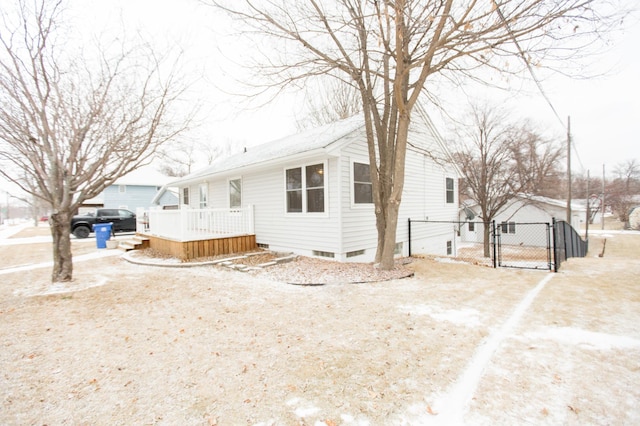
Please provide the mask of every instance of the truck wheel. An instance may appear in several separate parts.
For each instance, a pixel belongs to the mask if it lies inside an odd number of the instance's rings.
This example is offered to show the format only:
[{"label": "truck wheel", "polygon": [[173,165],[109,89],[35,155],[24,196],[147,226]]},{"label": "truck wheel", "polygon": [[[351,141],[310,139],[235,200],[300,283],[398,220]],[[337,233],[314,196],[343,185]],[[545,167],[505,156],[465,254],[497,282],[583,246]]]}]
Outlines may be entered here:
[{"label": "truck wheel", "polygon": [[75,237],[81,239],[86,238],[88,237],[90,233],[90,229],[88,227],[84,226],[80,226],[75,229],[74,229],[73,233]]}]

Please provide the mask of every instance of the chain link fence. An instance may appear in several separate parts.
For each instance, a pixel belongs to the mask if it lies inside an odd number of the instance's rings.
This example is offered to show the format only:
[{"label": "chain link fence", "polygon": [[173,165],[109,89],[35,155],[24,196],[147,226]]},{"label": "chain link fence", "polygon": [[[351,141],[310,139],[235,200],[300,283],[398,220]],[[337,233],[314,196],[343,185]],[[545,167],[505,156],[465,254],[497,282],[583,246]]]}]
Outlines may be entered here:
[{"label": "chain link fence", "polygon": [[562,221],[550,223],[495,222],[463,221],[457,222],[445,221],[409,220],[409,254],[436,257],[443,257],[485,266],[551,270],[557,271],[562,261],[569,257],[586,255],[587,245],[570,225]]}]

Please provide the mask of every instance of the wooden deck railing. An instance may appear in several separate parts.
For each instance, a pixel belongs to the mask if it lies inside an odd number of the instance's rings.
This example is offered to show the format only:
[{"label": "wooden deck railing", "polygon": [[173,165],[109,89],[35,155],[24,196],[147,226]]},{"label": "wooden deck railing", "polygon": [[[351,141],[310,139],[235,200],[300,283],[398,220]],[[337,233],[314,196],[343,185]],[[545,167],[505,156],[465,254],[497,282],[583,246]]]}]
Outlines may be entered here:
[{"label": "wooden deck railing", "polygon": [[151,209],[147,210],[141,209],[137,210],[137,232],[178,241],[191,241],[241,235],[254,234],[254,224],[253,205],[238,209],[193,209],[185,208],[174,210]]}]

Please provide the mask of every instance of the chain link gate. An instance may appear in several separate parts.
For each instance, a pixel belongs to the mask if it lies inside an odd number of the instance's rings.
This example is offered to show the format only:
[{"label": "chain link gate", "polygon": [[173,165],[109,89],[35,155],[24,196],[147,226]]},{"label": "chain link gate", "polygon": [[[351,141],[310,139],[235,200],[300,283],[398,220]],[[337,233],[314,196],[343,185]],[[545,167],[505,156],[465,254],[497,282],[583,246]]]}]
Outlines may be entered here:
[{"label": "chain link gate", "polygon": [[503,222],[495,225],[494,243],[496,250],[496,263],[498,267],[505,267],[529,269],[542,269],[552,271],[554,266],[552,255],[551,225],[548,223],[535,223]]}]

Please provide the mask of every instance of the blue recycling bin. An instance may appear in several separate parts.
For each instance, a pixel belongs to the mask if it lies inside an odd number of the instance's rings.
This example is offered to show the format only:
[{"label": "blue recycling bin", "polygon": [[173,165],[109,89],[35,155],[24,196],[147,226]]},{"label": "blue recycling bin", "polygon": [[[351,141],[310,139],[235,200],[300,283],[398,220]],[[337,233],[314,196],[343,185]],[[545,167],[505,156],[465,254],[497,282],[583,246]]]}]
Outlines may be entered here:
[{"label": "blue recycling bin", "polygon": [[93,229],[96,235],[96,243],[98,249],[106,248],[106,241],[110,239],[112,226],[112,223],[101,223],[99,224],[94,224]]}]

